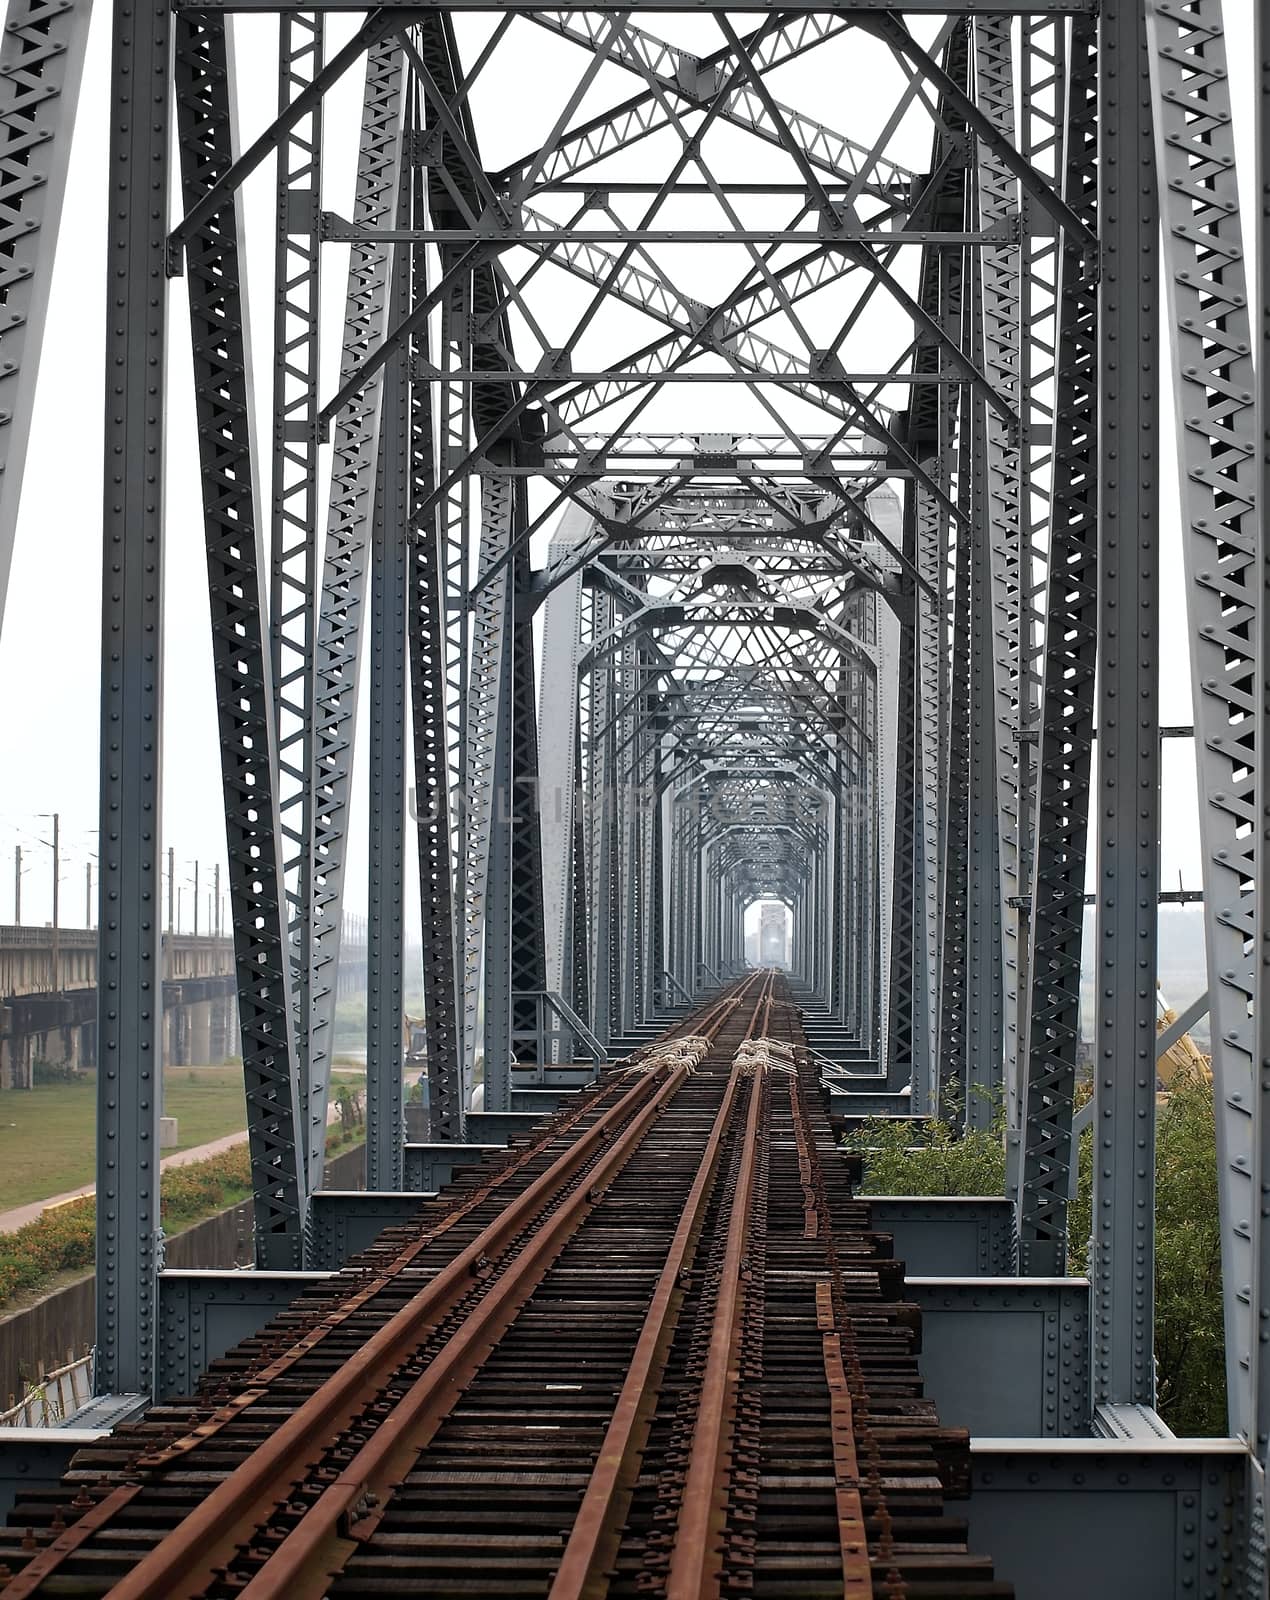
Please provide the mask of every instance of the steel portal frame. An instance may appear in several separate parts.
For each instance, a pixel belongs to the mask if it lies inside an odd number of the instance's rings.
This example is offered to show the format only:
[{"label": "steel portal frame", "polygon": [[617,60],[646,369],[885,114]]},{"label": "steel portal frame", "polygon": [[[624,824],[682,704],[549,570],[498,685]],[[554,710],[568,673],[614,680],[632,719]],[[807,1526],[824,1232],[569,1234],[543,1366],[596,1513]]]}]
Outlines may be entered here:
[{"label": "steel portal frame", "polygon": [[[1159,396],[1166,372],[1176,401],[1218,1122],[1231,1431],[1248,1441],[1259,1487],[1269,1448],[1266,1080],[1267,687],[1265,498],[1270,492],[1270,66],[1259,12],[1260,343],[1246,285],[1222,0],[950,0],[618,5],[545,13],[517,0],[409,0],[381,6],[329,54],[322,6],[255,0],[147,6],[116,0],[111,86],[103,577],[99,1375],[107,1388],[149,1387],[158,1258],[155,1065],[167,277],[187,277],[259,1264],[300,1266],[311,1194],[321,1186],[339,935],[348,885],[359,696],[367,689],[371,918],[369,1172],[385,1188],[401,1184],[404,877],[414,828],[423,916],[425,1029],[434,1138],[460,1140],[477,1081],[488,1111],[509,1107],[512,1061],[621,1047],[745,963],[745,908],[771,898],[792,910],[794,970],[828,1050],[923,1109],[942,1103],[983,1124],[998,1094],[1020,1151],[1012,1180],[1024,1274],[1062,1270],[1071,1172],[1088,827],[1096,892],[1094,1394],[1104,1404],[1151,1403],[1155,952],[1159,825]],[[11,0],[0,84],[4,218],[0,603],[12,547],[89,10]],[[270,452],[255,439],[241,186],[275,163]],[[244,149],[228,12],[280,14],[277,118]],[[341,211],[324,194],[325,97],[366,59],[356,190]],[[849,130],[823,125],[807,68],[868,62],[878,104]],[[342,242],[351,250],[337,385],[322,389],[321,257]],[[491,87],[519,49],[552,64],[512,131]],[[1166,293],[1169,365],[1155,335],[1156,275]],[[180,166],[182,218],[167,216],[167,172]]]}]

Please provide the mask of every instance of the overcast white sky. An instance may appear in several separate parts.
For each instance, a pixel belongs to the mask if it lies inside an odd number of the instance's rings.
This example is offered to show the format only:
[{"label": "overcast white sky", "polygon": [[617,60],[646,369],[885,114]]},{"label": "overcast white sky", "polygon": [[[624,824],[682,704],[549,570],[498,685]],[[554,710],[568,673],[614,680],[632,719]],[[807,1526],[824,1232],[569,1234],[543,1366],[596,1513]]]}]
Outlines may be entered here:
[{"label": "overcast white sky", "polygon": [[[104,219],[109,7],[100,2],[93,22],[0,655],[0,683],[4,684],[3,753],[0,757],[0,922],[13,917],[13,845],[24,846],[23,921],[43,922],[51,912],[50,824],[38,814],[60,811],[63,837],[63,922],[83,922],[85,862],[96,849]],[[168,488],[164,839],[176,849],[178,884],[189,879],[196,856],[208,872],[224,852],[183,283],[172,284]],[[534,86],[547,81],[564,44],[517,23],[527,41],[492,80],[477,113],[485,160],[492,168],[526,150],[537,104]],[[1190,715],[1174,462],[1165,461],[1161,549],[1165,648],[1162,666],[1163,719],[1184,724]],[[1166,748],[1163,860],[1165,880],[1198,883],[1190,748],[1175,742]],[[832,126],[850,134],[884,113],[871,73],[861,70],[847,98],[811,52],[799,74],[798,103]],[[329,100],[324,204],[349,214],[362,73],[355,69]],[[248,187],[248,232],[262,270],[252,283],[258,384],[268,382],[273,168],[267,164]],[[238,58],[243,71],[245,137],[262,125],[276,94],[273,62],[276,28],[266,19],[237,24]],[[1240,147],[1246,155],[1245,205],[1251,192],[1251,0],[1227,3]],[[328,324],[323,396],[329,395],[336,372],[347,251],[328,245],[324,263]],[[356,820],[347,905],[362,909],[365,811]],[[647,18],[650,30],[690,45],[707,18]],[[332,51],[360,19],[333,17],[329,23]],[[488,19],[463,19],[460,32],[485,34]],[[1171,409],[1165,396],[1166,448],[1172,450]]]}]

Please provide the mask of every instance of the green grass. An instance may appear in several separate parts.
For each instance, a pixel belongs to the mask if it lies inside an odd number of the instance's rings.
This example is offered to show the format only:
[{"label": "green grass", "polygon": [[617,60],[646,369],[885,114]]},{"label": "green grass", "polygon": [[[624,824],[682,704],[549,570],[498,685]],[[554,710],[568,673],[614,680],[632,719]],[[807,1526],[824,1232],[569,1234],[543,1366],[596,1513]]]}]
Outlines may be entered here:
[{"label": "green grass", "polygon": [[[89,1074],[83,1083],[42,1086],[30,1091],[7,1091],[0,1095],[0,1212],[79,1188],[95,1180],[96,1074]],[[246,1129],[245,1108],[241,1066],[169,1068],[164,1075],[164,1113],[178,1119],[179,1144],[161,1153],[166,1156]],[[364,1090],[364,1075],[346,1071],[333,1074],[331,1093],[342,1083]]]},{"label": "green grass", "polygon": [[[91,1273],[95,1244],[95,1199],[90,1196],[71,1201],[41,1215],[14,1233],[0,1235],[0,1309],[6,1311],[31,1303],[54,1288]],[[162,1224],[169,1237],[247,1198],[251,1191],[250,1162],[246,1145],[242,1142],[212,1156],[168,1171],[163,1182]],[[362,1143],[361,1129],[345,1134],[333,1128],[327,1139],[328,1157],[348,1150]]]},{"label": "green grass", "polygon": [[[0,1211],[59,1194],[92,1182],[95,1175],[96,1075],[88,1075],[83,1083],[41,1086],[29,1091],[14,1090],[0,1095]],[[164,1114],[178,1117],[179,1149],[187,1149],[245,1128],[245,1110],[241,1074],[237,1068],[174,1068],[165,1074]]]}]

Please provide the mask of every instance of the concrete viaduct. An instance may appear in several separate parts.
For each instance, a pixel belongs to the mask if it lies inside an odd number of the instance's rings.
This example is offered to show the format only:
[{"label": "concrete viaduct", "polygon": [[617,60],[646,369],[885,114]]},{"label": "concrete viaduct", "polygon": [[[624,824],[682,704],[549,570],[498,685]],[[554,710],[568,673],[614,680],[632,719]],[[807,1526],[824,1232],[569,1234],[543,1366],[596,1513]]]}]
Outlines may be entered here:
[{"label": "concrete viaduct", "polygon": [[[96,929],[61,928],[55,936],[52,927],[0,925],[0,1090],[33,1088],[36,1060],[90,1067],[96,1066],[98,938]],[[220,1062],[237,1053],[237,1002],[235,990],[233,941],[227,937],[169,933],[163,937],[163,1048],[165,1065],[180,1066]],[[343,996],[365,988],[365,946],[350,941],[341,957],[338,993]]]}]

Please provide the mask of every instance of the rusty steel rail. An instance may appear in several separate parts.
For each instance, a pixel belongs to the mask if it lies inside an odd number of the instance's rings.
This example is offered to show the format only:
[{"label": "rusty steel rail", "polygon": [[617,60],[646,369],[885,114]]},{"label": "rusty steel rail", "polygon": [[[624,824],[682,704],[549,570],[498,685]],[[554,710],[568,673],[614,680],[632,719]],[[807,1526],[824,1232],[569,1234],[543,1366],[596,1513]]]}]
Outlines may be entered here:
[{"label": "rusty steel rail", "polygon": [[[723,1571],[722,1542],[731,1484],[732,1446],[736,1423],[741,1341],[747,1297],[762,1280],[748,1256],[763,1162],[762,1119],[767,1103],[767,1073],[761,1068],[750,1071],[749,1105],[700,1395],[666,1588],[667,1600],[712,1600],[719,1595]],[[771,1022],[772,986],[770,978],[764,986],[732,1071],[743,1071],[744,1044],[767,1032]]]},{"label": "rusty steel rail", "polygon": [[410,1592],[449,1600],[537,1595],[547,1600],[696,1600],[743,1594],[809,1600],[1002,1597],[1010,1592],[965,1545],[965,1526],[945,1514],[945,1497],[968,1486],[967,1438],[940,1425],[916,1370],[917,1311],[902,1302],[903,1270],[853,1191],[860,1164],[837,1148],[813,1062],[783,978],[756,972],[602,1075],[524,1147],[484,1159],[334,1275],[210,1367],[193,1398],[165,1403],[81,1453],[60,1489],[29,1491],[0,1539],[0,1600],[40,1593],[115,1594],[120,1600],[359,1599]]},{"label": "rusty steel rail", "polygon": [[[111,1590],[121,1600],[170,1600],[202,1594],[216,1577],[225,1556],[249,1541],[270,1511],[286,1503],[293,1480],[330,1448],[332,1434],[347,1426],[375,1397],[385,1380],[429,1327],[434,1326],[471,1288],[473,1282],[596,1152],[623,1118],[635,1112],[641,1136],[654,1112],[678,1089],[688,1069],[680,1065],[657,1088],[655,1076],[645,1074],[458,1254],[452,1263],[376,1334],[360,1355],[320,1388],[185,1520],[174,1533]],[[424,1240],[402,1252],[379,1278],[364,1287],[260,1374],[260,1380],[186,1435],[136,1459],[138,1469],[162,1467],[202,1445],[247,1408],[268,1397],[270,1385],[417,1255],[425,1242],[464,1219],[476,1201],[454,1211]],[[82,1513],[16,1575],[5,1580],[5,1600],[24,1600],[54,1575],[63,1562],[140,1496],[143,1481],[121,1485]],[[754,982],[747,979],[737,992],[709,1006],[696,1029],[709,1037]],[[583,1213],[570,1209],[575,1227]],[[601,1163],[608,1172],[612,1154]],[[576,1124],[580,1111],[565,1126]]]},{"label": "rusty steel rail", "polygon": [[719,1594],[723,1570],[721,1541],[726,1519],[744,1307],[750,1288],[752,1267],[746,1260],[761,1163],[760,1120],[767,1101],[765,1075],[752,1076],[747,1120],[710,1338],[710,1347],[698,1405],[698,1421],[693,1440],[666,1589],[668,1600],[711,1600]]},{"label": "rusty steel rail", "polygon": [[842,1357],[842,1339],[838,1329],[830,1283],[826,1280],[816,1286],[817,1320],[821,1330],[825,1380],[829,1392],[834,1481],[839,1539],[841,1547],[845,1600],[871,1600],[874,1595],[850,1390]]},{"label": "rusty steel rail", "polygon": [[[539,1283],[571,1234],[603,1199],[607,1186],[623,1168],[657,1116],[685,1080],[687,1067],[674,1068],[588,1175],[588,1188],[578,1188],[552,1215],[422,1373],[367,1442],[259,1570],[243,1593],[250,1600],[319,1600],[353,1548],[370,1536],[382,1518],[383,1499],[397,1484],[460,1397],[461,1391]],[[145,1585],[121,1586],[118,1600],[160,1600],[173,1594],[157,1565],[154,1579]]]},{"label": "rusty steel rail", "polygon": [[659,1083],[652,1077],[642,1078],[461,1253],[374,1338],[360,1356],[313,1395],[276,1434],[212,1492],[174,1534],[114,1589],[117,1600],[179,1600],[204,1593],[231,1554],[266,1520],[261,1513],[284,1504],[298,1470],[313,1466],[383,1387],[427,1327],[433,1326],[470,1290],[472,1279],[490,1270],[491,1257],[505,1249],[584,1166],[629,1113],[635,1115],[596,1166],[589,1189],[577,1189],[501,1275],[371,1439],[253,1579],[248,1591],[254,1596],[323,1594],[329,1577],[329,1543],[343,1522],[356,1544],[358,1526],[373,1532],[375,1512],[406,1428],[417,1427],[422,1445],[443,1414],[437,1396],[479,1365],[483,1341],[526,1298],[567,1234],[578,1226],[687,1075],[687,1066],[678,1066]]},{"label": "rusty steel rail", "polygon": [[[752,1161],[757,1142],[758,1085],[753,1077],[744,1078],[734,1058],[723,1100],[702,1154],[701,1162],[652,1296],[632,1362],[550,1591],[550,1600],[593,1600],[608,1593],[607,1572],[617,1553],[622,1525],[637,1474],[685,1295],[683,1276],[697,1246],[708,1200],[717,1177],[721,1148],[731,1123],[741,1083],[749,1081],[749,1113],[746,1131],[746,1159]],[[761,994],[770,995],[770,977]]]}]

